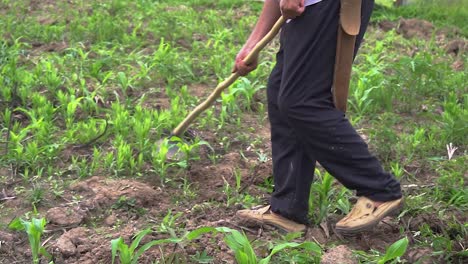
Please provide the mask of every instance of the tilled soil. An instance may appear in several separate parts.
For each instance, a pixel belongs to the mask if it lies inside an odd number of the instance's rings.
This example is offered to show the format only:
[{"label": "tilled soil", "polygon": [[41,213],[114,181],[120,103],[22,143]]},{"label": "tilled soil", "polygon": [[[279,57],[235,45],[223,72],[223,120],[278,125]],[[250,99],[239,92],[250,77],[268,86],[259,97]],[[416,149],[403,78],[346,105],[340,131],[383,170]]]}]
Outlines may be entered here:
[{"label": "tilled soil", "polygon": [[[271,160],[260,162],[256,152],[270,153],[268,126],[259,126],[254,116],[245,116],[245,124],[257,128],[256,133],[264,138],[261,146],[254,150],[246,146],[233,144],[231,152],[223,154],[216,164],[212,164],[206,157],[199,161],[193,162],[189,168],[170,183],[162,186],[160,180],[155,178],[127,179],[116,179],[101,175],[78,181],[67,188],[61,198],[52,199],[38,208],[40,214],[46,217],[48,221],[47,230],[43,237],[43,244],[54,257],[56,263],[78,263],[82,264],[111,263],[110,240],[121,237],[129,244],[135,234],[149,226],[160,226],[168,212],[174,215],[180,211],[180,217],[176,219],[173,227],[179,235],[185,230],[192,230],[205,226],[226,226],[243,230],[253,238],[269,241],[278,237],[275,231],[267,227],[243,227],[234,217],[236,210],[242,208],[242,204],[226,206],[228,197],[222,192],[225,185],[236,186],[235,173],[240,174],[242,178],[241,192],[250,194],[267,202],[269,194],[260,186],[272,175]],[[428,224],[431,230],[437,233],[451,232],[450,228],[433,214],[424,214],[417,216],[404,216],[399,222],[392,218],[386,218],[372,231],[353,237],[342,238],[333,231],[333,226],[343,216],[339,215],[330,215],[323,227],[311,227],[302,239],[318,242],[323,245],[330,244],[345,244],[342,246],[326,250],[322,263],[357,263],[350,253],[351,249],[367,251],[371,249],[383,251],[392,243],[401,237],[400,229],[403,225],[410,232],[417,232],[423,224]],[[186,262],[194,262],[188,257],[204,250],[214,258],[214,263],[234,263],[233,255],[223,241],[221,235],[205,235],[192,243],[185,245],[165,245],[148,250],[138,263],[150,263],[156,259],[169,258],[177,256]],[[0,234],[0,263],[30,263],[31,255],[26,234],[3,230]],[[379,26],[386,30],[396,28],[397,32],[407,37],[431,38],[434,28],[429,22],[410,19],[402,20],[398,23],[384,22]],[[15,183],[5,186],[0,192],[0,202],[11,211],[8,215],[8,219],[0,219],[4,224],[17,216],[23,216],[31,207],[24,197],[13,197]],[[407,251],[407,258],[410,262],[435,260],[427,256],[431,253],[431,248],[416,248]],[[466,50],[466,40],[460,39],[447,44],[447,52],[455,57]],[[141,244],[157,239],[167,238],[169,234],[162,232],[155,232],[145,237]],[[189,188],[195,192],[194,197],[187,197],[182,187],[183,176],[192,184]],[[207,87],[190,87],[191,91],[200,96],[206,95]],[[204,139],[211,143],[217,141],[215,135],[205,132]],[[47,47],[39,46],[41,52],[63,48],[59,42],[56,47]],[[454,214],[456,218],[466,223],[466,216]],[[464,65],[455,65],[456,70],[463,69]],[[167,107],[164,103],[158,102],[159,107]]]}]

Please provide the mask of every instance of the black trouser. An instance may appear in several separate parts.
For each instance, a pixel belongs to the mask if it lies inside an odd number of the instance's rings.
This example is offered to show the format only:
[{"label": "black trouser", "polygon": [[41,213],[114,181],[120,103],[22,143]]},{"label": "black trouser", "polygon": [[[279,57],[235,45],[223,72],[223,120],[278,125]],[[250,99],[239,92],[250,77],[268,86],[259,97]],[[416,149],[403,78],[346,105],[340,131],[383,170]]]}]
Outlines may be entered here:
[{"label": "black trouser", "polygon": [[[401,198],[400,184],[392,175],[384,171],[376,158],[370,154],[366,144],[351,125],[343,113],[334,107],[331,90],[334,69],[340,0],[324,0],[319,3],[308,7],[302,15],[283,26],[280,39],[280,49],[277,55],[277,63],[270,76],[267,89],[269,118],[271,125],[271,136],[275,190],[271,199],[272,211],[301,223],[307,223],[308,205],[310,190],[316,161],[345,186],[356,191],[358,196],[365,196],[376,201],[387,201]],[[357,41],[356,52],[365,32],[373,7],[373,0],[363,0],[361,32]]]}]

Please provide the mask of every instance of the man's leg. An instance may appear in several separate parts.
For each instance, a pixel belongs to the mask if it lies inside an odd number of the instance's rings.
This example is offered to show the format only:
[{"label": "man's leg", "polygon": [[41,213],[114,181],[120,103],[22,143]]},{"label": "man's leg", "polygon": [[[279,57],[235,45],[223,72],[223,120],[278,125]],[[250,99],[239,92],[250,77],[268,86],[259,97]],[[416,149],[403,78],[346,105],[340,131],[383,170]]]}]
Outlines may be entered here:
[{"label": "man's leg", "polygon": [[277,55],[277,62],[270,76],[267,87],[268,107],[268,111],[271,128],[271,136],[273,163],[274,185],[274,191],[271,198],[271,202],[269,206],[252,209],[241,210],[237,212],[237,216],[244,220],[261,224],[268,224],[273,225],[289,232],[300,232],[304,231],[308,222],[308,199],[316,161],[309,158],[304,149],[298,140],[296,134],[278,108],[278,95],[281,84],[283,64],[283,51],[281,47]]},{"label": "man's leg", "polygon": [[[385,172],[376,158],[369,153],[367,146],[351,125],[342,112],[334,108],[332,99],[331,88],[333,79],[338,23],[339,1],[323,1],[307,8],[302,16],[293,20],[283,28],[283,34],[284,64],[282,81],[278,99],[280,111],[303,145],[308,155],[319,162],[335,177],[349,189],[357,190],[358,195],[366,196],[372,200],[379,201],[391,201],[401,197],[400,185],[393,176]],[[361,40],[369,20],[374,1],[363,0],[362,27],[357,46]]]},{"label": "man's leg", "polygon": [[271,198],[271,207],[272,211],[302,224],[307,224],[309,194],[315,168],[315,160],[311,159],[306,153],[295,132],[288,123],[286,117],[279,111],[278,104],[278,96],[281,85],[283,62],[283,52],[281,48],[277,55],[277,63],[270,76],[267,87],[268,107],[268,111],[271,129],[271,136],[274,182],[274,191]]}]

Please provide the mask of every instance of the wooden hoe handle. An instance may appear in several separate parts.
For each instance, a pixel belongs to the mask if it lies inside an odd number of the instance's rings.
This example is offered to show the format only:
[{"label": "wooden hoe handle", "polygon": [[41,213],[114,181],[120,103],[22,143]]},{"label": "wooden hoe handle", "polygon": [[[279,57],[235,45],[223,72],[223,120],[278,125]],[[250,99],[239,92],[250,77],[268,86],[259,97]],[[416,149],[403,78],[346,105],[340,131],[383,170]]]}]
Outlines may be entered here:
[{"label": "wooden hoe handle", "polygon": [[[176,136],[180,137],[185,131],[192,122],[196,118],[205,110],[210,107],[221,94],[223,90],[227,88],[238,79],[239,75],[237,72],[234,72],[226,79],[218,85],[205,101],[200,104],[193,110],[188,115],[172,132],[171,136]],[[248,54],[244,61],[246,64],[250,64],[258,55],[263,48],[275,37],[285,22],[285,18],[280,17],[273,27],[269,32],[261,41],[257,43],[253,50]]]}]

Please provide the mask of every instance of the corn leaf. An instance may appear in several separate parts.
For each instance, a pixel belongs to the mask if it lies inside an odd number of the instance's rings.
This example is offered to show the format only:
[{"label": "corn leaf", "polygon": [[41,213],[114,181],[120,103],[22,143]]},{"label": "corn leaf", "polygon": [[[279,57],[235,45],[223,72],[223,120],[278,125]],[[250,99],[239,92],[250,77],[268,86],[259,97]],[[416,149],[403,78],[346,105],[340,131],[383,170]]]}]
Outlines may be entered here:
[{"label": "corn leaf", "polygon": [[408,244],[409,242],[407,237],[404,238],[399,240],[392,244],[387,250],[384,256],[378,263],[378,264],[382,264],[386,263],[386,262],[397,258],[403,256],[407,249]]}]

